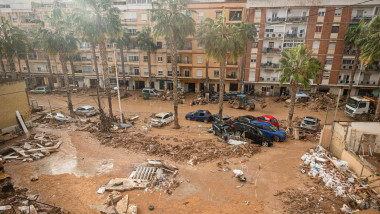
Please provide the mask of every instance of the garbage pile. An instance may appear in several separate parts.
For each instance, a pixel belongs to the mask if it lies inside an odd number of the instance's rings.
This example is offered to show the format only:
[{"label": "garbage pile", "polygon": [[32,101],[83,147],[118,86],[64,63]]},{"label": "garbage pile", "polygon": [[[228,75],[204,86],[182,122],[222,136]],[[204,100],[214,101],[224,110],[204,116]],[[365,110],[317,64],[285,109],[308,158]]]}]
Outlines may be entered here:
[{"label": "garbage pile", "polygon": [[205,105],[209,103],[206,98],[202,96],[203,95],[199,93],[192,101],[190,105],[192,106],[193,105]]},{"label": "garbage pile", "polygon": [[62,142],[58,138],[58,137],[54,135],[50,135],[43,132],[39,132],[31,135],[30,137],[20,142],[9,147],[10,149],[5,151],[6,155],[0,157],[5,160],[9,160],[14,159],[25,161],[31,161],[39,159],[49,155],[53,152],[58,152],[58,148],[59,148]]},{"label": "garbage pile", "polygon": [[[311,110],[317,111],[321,110],[325,112],[328,105],[329,103],[330,105],[330,107],[334,107],[336,104],[337,96],[329,93],[320,93],[318,94],[310,94],[310,102],[308,102],[308,105]],[[341,103],[341,105],[345,105],[345,103]]]},{"label": "garbage pile", "polygon": [[336,197],[344,199],[347,204],[341,210],[347,213],[351,213],[353,208],[362,210],[371,208],[380,210],[380,206],[379,199],[376,192],[369,187],[363,180],[359,180],[357,176],[352,173],[348,168],[348,163],[337,159],[328,157],[325,151],[322,147],[318,147],[314,150],[312,150],[308,153],[304,154],[301,158],[304,162],[301,166],[302,167],[301,172],[306,173],[311,177],[321,179],[325,185],[334,191]]},{"label": "garbage pile", "polygon": [[[241,157],[243,156],[250,157],[259,152],[260,150],[260,146],[255,144],[228,145],[220,143],[217,139],[213,140],[203,140],[185,139],[180,144],[174,145],[166,142],[171,141],[178,142],[178,138],[165,138],[163,139],[158,136],[149,136],[147,133],[133,132],[118,134],[112,133],[109,135],[104,135],[102,134],[98,135],[99,140],[104,144],[115,148],[122,147],[132,151],[154,156],[163,157],[170,159],[176,162],[181,161],[186,162],[191,165],[195,165],[201,162],[205,162],[223,158]],[[164,141],[166,143],[161,143],[160,141]]]},{"label": "garbage pile", "polygon": [[[165,90],[161,95],[160,97],[162,101],[172,101],[174,99],[174,95],[173,90]],[[181,91],[183,90],[177,90],[177,96],[179,101],[183,104],[185,101],[185,97],[183,92]]]}]

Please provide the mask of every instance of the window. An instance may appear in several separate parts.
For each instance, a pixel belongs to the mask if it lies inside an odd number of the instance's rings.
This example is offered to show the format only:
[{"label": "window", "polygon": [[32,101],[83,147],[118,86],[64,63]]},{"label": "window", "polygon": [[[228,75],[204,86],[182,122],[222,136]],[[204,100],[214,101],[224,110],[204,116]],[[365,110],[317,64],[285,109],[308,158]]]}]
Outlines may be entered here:
[{"label": "window", "polygon": [[169,53],[167,56],[167,63],[171,63],[171,55]]},{"label": "window", "polygon": [[216,14],[216,18],[218,18],[222,16],[222,11],[217,11]]},{"label": "window", "polygon": [[124,21],[129,22],[135,22],[137,21],[137,17],[136,12],[125,12],[125,17]]},{"label": "window", "polygon": [[335,14],[333,15],[337,16],[341,16],[342,12],[342,9],[335,9]]},{"label": "window", "polygon": [[196,73],[198,77],[201,77],[202,75],[202,70],[197,70]]},{"label": "window", "polygon": [[360,104],[359,102],[359,108],[365,108],[366,107],[366,103],[365,102],[361,102]]},{"label": "window", "polygon": [[332,59],[326,59],[325,65],[326,64],[327,65],[331,65],[332,63]]},{"label": "window", "polygon": [[315,32],[318,33],[322,32],[322,26],[316,26]]},{"label": "window", "polygon": [[253,42],[252,44],[252,48],[258,48],[258,42]]},{"label": "window", "polygon": [[161,76],[163,75],[163,70],[162,69],[158,69],[158,75]]},{"label": "window", "polygon": [[313,41],[313,45],[312,48],[315,49],[319,49],[320,43],[320,41]]},{"label": "window", "polygon": [[332,26],[331,34],[332,33],[338,33],[339,31],[339,26]]},{"label": "window", "polygon": [[158,56],[157,59],[158,62],[163,62],[163,57],[162,56]]},{"label": "window", "polygon": [[168,72],[168,76],[172,76],[172,72],[171,68],[169,68],[167,74]]},{"label": "window", "polygon": [[134,75],[140,75],[139,68],[134,68]]},{"label": "window", "polygon": [[83,73],[92,73],[93,69],[92,71],[92,66],[83,66]]},{"label": "window", "polygon": [[256,61],[256,58],[251,58],[250,62],[253,63],[257,62]]},{"label": "window", "polygon": [[330,50],[335,50],[336,43],[334,42],[330,42],[328,48]]},{"label": "window", "polygon": [[157,47],[158,49],[162,49],[163,43],[160,41],[157,42]]},{"label": "window", "polygon": [[202,49],[204,47],[198,43],[197,44],[197,49]]},{"label": "window", "polygon": [[214,77],[219,77],[219,70],[214,70]]},{"label": "window", "polygon": [[318,12],[318,16],[325,16],[325,9],[323,8],[324,9],[319,9]]},{"label": "window", "polygon": [[137,26],[127,26],[127,33],[131,35],[136,35],[137,31]]},{"label": "window", "polygon": [[148,62],[148,56],[143,56],[143,60],[144,62]]},{"label": "window", "polygon": [[242,20],[242,11],[230,11],[229,16],[229,20],[232,21],[238,21]]},{"label": "window", "polygon": [[147,21],[147,14],[146,13],[142,13],[141,16],[141,20],[143,21]]},{"label": "window", "polygon": [[350,60],[344,59],[342,63],[343,64],[353,64],[353,61],[355,60]]},{"label": "window", "polygon": [[188,69],[184,69],[184,73],[185,77],[190,77],[190,70]]},{"label": "window", "polygon": [[274,32],[274,29],[265,29],[265,32]]},{"label": "window", "polygon": [[198,20],[203,20],[204,18],[204,12],[198,12]]},{"label": "window", "polygon": [[148,68],[144,68],[144,75],[149,75],[149,69]]},{"label": "window", "polygon": [[41,70],[41,67],[37,67],[38,72],[41,72],[42,68]]},{"label": "window", "polygon": [[23,69],[24,71],[28,69],[27,68],[26,66],[23,66]]},{"label": "window", "polygon": [[113,60],[113,58],[109,56],[107,57],[109,58],[107,58],[109,62],[112,62]]},{"label": "window", "polygon": [[139,56],[129,56],[129,61],[132,62],[138,62],[139,60]]},{"label": "window", "polygon": [[202,56],[197,56],[197,63],[200,64],[204,61],[203,60]]},{"label": "window", "polygon": [[16,23],[17,22],[17,18],[16,17],[12,17],[12,22]]},{"label": "window", "polygon": [[261,9],[256,9],[254,14],[254,18],[261,18]]}]

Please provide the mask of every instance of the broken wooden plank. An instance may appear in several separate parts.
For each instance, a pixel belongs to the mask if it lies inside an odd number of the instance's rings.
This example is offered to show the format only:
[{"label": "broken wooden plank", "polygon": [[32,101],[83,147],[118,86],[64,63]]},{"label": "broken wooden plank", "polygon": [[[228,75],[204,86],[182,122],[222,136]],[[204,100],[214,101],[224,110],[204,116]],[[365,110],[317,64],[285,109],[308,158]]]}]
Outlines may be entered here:
[{"label": "broken wooden plank", "polygon": [[20,156],[11,156],[10,155],[2,157],[4,160],[12,159],[16,159]]},{"label": "broken wooden plank", "polygon": [[24,150],[20,148],[11,146],[10,148],[14,150],[14,151],[18,153],[24,157],[29,158],[27,157],[31,157],[29,155],[25,154],[25,150]]}]

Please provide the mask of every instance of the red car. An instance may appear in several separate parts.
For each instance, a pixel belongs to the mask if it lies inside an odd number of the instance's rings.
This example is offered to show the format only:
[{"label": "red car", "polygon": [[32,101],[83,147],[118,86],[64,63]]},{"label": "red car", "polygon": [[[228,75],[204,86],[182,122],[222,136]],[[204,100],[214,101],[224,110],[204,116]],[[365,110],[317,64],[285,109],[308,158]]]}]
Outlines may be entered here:
[{"label": "red car", "polygon": [[279,128],[279,124],[277,119],[272,116],[268,115],[264,115],[256,118],[260,121],[267,122],[277,127],[278,128]]}]

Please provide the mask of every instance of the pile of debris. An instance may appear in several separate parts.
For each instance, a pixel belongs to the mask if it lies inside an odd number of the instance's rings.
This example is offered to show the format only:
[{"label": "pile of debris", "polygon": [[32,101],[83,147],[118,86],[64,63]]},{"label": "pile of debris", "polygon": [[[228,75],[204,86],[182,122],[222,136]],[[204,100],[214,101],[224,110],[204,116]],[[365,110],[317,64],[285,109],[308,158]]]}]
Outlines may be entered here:
[{"label": "pile of debris", "polygon": [[[165,90],[165,91],[161,93],[160,97],[162,101],[172,101],[174,96],[173,90]],[[183,90],[177,90],[177,95],[178,99],[181,104],[185,103],[185,97],[183,92],[181,91]]]},{"label": "pile of debris", "polygon": [[[307,103],[307,104],[311,110],[317,111],[322,110],[322,111],[326,111],[328,105],[330,105],[330,108],[334,107],[336,104],[337,96],[329,93],[319,93],[317,94],[310,94],[310,102]],[[341,102],[342,106],[346,104]]]},{"label": "pile of debris", "polygon": [[7,155],[0,157],[5,160],[16,159],[26,161],[31,161],[39,159],[49,155],[53,152],[57,152],[62,142],[58,138],[57,136],[53,135],[49,135],[43,132],[39,132],[31,135],[30,137],[9,147],[9,149],[7,149],[3,152]]},{"label": "pile of debris", "polygon": [[[167,158],[176,162],[179,161],[187,162],[191,165],[195,165],[201,162],[211,161],[216,159],[238,157],[243,157],[241,156],[250,157],[260,151],[260,146],[255,144],[248,144],[230,145],[221,143],[217,140],[202,140],[186,139],[180,144],[173,145],[169,143],[159,143],[159,136],[151,136],[137,132],[135,133],[131,132],[118,135],[111,133],[114,135],[99,135],[100,140],[103,144],[114,147],[122,147],[135,152]],[[179,139],[172,138],[175,143]],[[168,142],[168,139],[164,140]]]},{"label": "pile of debris", "polygon": [[192,101],[190,105],[205,105],[209,103],[207,99],[204,97],[203,97],[201,93],[198,93],[197,95]]},{"label": "pile of debris", "polygon": [[130,174],[129,178],[117,178],[110,180],[108,184],[100,188],[98,192],[109,191],[124,191],[136,189],[145,189],[145,191],[152,191],[161,190],[165,193],[170,194],[178,187],[180,183],[174,179],[178,173],[178,169],[176,166],[157,160],[147,160],[147,162],[135,167],[134,171]]},{"label": "pile of debris", "polygon": [[362,210],[371,208],[380,210],[380,201],[376,192],[366,184],[365,180],[360,179],[352,172],[348,168],[348,163],[328,156],[323,148],[318,146],[315,150],[312,150],[301,157],[304,162],[301,166],[302,167],[301,172],[306,173],[310,176],[322,180],[326,187],[330,188],[335,192],[335,196],[341,198],[345,199],[346,205],[342,207],[342,211],[350,213],[352,208],[354,210],[358,209]]}]

